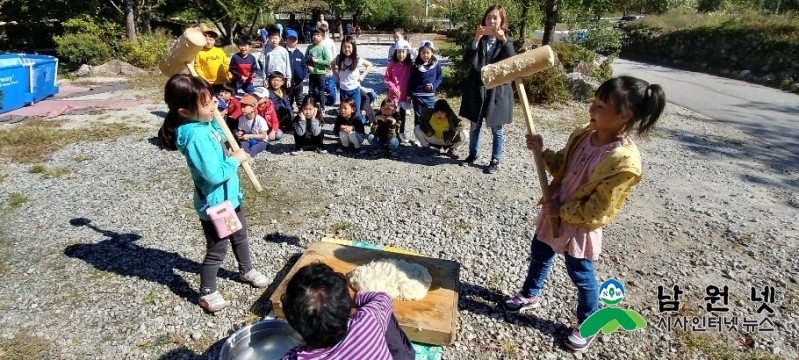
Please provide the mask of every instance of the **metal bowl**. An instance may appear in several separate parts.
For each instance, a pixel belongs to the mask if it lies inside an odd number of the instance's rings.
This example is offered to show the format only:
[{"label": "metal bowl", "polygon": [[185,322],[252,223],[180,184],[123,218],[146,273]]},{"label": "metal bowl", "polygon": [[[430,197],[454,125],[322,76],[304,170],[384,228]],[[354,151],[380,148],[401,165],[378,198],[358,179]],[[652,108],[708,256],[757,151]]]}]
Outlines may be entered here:
[{"label": "metal bowl", "polygon": [[219,360],[253,360],[257,359],[270,360],[279,360],[292,348],[302,343],[302,339],[290,326],[285,320],[270,319],[261,321],[245,326],[229,336],[221,350],[219,356]]}]

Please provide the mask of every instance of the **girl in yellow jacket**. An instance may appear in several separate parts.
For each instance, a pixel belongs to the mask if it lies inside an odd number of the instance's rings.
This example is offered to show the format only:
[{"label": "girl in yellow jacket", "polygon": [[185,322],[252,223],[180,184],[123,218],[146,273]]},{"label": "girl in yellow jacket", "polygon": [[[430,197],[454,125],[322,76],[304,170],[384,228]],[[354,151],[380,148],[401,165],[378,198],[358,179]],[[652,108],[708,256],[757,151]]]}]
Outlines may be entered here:
[{"label": "girl in yellow jacket", "polygon": [[[585,350],[595,337],[582,338],[578,328],[586,319],[598,310],[599,292],[593,261],[598,260],[602,242],[602,226],[611,222],[633,187],[640,182],[642,176],[640,152],[628,135],[633,130],[640,136],[646,136],[659,118],[665,106],[665,95],[661,87],[633,77],[622,76],[608,80],[596,90],[594,100],[589,110],[590,122],[570,135],[565,148],[557,152],[546,148],[540,135],[527,136],[527,148],[541,148],[547,171],[554,177],[550,186],[552,198],[540,200],[543,207],[537,221],[536,233],[532,240],[529,270],[521,291],[503,304],[505,311],[514,312],[538,306],[540,293],[556,254],[563,254],[568,274],[578,290],[577,323],[565,344],[574,351]],[[553,236],[549,221],[552,216],[558,219],[560,231],[559,236]]]}]

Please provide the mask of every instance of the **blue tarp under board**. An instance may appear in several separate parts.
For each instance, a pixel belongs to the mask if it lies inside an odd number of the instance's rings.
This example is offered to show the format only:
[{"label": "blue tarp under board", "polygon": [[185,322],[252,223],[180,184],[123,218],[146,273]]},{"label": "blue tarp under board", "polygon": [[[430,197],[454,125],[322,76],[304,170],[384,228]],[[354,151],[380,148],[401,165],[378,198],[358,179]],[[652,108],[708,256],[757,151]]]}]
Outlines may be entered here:
[{"label": "blue tarp under board", "polygon": [[40,101],[48,97],[58,93],[57,76],[58,59],[52,56],[28,54],[0,54],[0,113],[9,112]]}]

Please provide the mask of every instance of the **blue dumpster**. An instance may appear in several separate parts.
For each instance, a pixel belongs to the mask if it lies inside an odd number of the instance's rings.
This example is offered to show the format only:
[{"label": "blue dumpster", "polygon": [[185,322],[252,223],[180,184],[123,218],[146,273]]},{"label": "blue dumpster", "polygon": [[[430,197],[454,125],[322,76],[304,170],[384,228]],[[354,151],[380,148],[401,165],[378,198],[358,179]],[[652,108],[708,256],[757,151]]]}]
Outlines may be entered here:
[{"label": "blue dumpster", "polygon": [[57,75],[58,59],[52,56],[28,54],[0,54],[0,113],[9,112],[40,101],[48,97],[58,93],[59,89],[56,83]]}]

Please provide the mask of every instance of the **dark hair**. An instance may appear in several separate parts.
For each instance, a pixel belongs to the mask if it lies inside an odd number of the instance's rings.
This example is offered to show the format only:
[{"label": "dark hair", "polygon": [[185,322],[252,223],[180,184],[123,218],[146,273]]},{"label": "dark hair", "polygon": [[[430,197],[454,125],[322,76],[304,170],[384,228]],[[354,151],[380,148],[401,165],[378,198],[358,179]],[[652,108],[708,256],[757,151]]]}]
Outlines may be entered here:
[{"label": "dark hair", "polygon": [[320,30],[326,33],[329,28],[327,24],[322,23],[318,28]]},{"label": "dark hair", "polygon": [[424,48],[426,48],[430,49],[433,53],[433,55],[431,55],[430,62],[435,62],[438,60],[437,59],[434,54],[435,54],[435,50],[431,47],[427,46],[424,46],[420,47],[416,57],[414,61],[414,64],[418,65],[422,65],[425,63],[424,62],[421,58],[421,53]]},{"label": "dark hair", "polygon": [[355,102],[353,98],[347,98],[341,101],[340,102],[340,106],[346,104],[350,106],[353,110],[353,115],[356,115],[359,110],[359,109],[356,108]]},{"label": "dark hair", "polygon": [[281,34],[280,30],[276,25],[272,24],[273,25],[270,25],[266,28],[268,36],[272,37],[270,36],[276,35],[280,36]]},{"label": "dark hair", "polygon": [[299,112],[301,112],[303,108],[304,108],[309,105],[313,106],[315,108],[319,109],[319,111],[317,111],[317,120],[321,121],[319,123],[323,122],[324,111],[321,110],[319,104],[314,97],[310,95],[306,95],[301,104],[299,108]]},{"label": "dark hair", "polygon": [[180,115],[178,110],[183,109],[196,113],[198,103],[213,97],[213,88],[207,81],[199,77],[195,77],[185,74],[175,74],[167,82],[164,89],[164,101],[167,105],[169,109],[159,132],[159,136],[162,146],[166,149],[172,151],[176,151],[176,138],[177,128],[191,120]]},{"label": "dark hair", "polygon": [[646,137],[651,130],[662,113],[666,103],[665,93],[660,85],[652,84],[640,79],[629,76],[620,76],[606,81],[596,90],[595,97],[605,102],[611,102],[616,105],[616,110],[619,114],[630,113],[632,118],[624,125],[623,133],[628,133],[635,129],[637,136]]},{"label": "dark hair", "polygon": [[[414,64],[413,63],[413,59],[412,61],[411,56],[410,49],[402,49],[407,51],[408,53],[405,58],[405,59],[402,63],[408,65]],[[399,63],[400,63],[400,62],[397,56],[397,51],[400,50],[396,48],[395,47],[394,52],[392,55],[392,61]]]},{"label": "dark hair", "polygon": [[448,113],[453,112],[452,108],[451,107],[445,99],[439,99],[434,103],[433,110],[434,114],[436,112],[444,111],[442,112]]},{"label": "dark hair", "polygon": [[331,267],[322,263],[314,263],[300,268],[287,284],[285,293],[280,301],[287,321],[290,325],[303,339],[306,345],[313,349],[329,348],[335,345],[346,337],[353,301],[349,293],[347,280],[343,274],[335,272]]},{"label": "dark hair", "polygon": [[396,102],[393,100],[389,98],[385,98],[380,104],[381,108],[384,106],[388,105],[392,107],[396,110],[398,106]]},{"label": "dark hair", "polygon": [[500,28],[503,30],[507,30],[509,25],[506,12],[503,6],[496,4],[498,5],[493,5],[488,8],[485,12],[482,18],[481,25],[486,27],[486,18],[489,13],[495,10],[497,10],[499,13],[501,21],[500,24]]},{"label": "dark hair", "polygon": [[347,36],[341,41],[340,53],[337,59],[337,64],[340,69],[343,63],[346,58],[343,54],[343,48],[345,43],[350,43],[352,47],[352,54],[348,57],[350,60],[349,70],[354,71],[357,67],[358,63],[357,48],[356,43],[352,36]]},{"label": "dark hair", "polygon": [[230,83],[224,83],[220,91],[221,92],[223,91],[228,92],[232,95],[234,95],[238,92],[237,91]]},{"label": "dark hair", "polygon": [[395,28],[393,32],[392,31],[392,35],[395,33],[399,32],[404,40],[408,40],[408,37],[405,29],[403,28]]},{"label": "dark hair", "polygon": [[318,34],[322,35],[322,31],[318,28],[316,28],[311,31],[312,35],[312,36],[316,34]]},{"label": "dark hair", "polygon": [[238,46],[245,45],[250,45],[252,44],[252,40],[249,36],[243,35],[245,36],[241,36],[236,43]]}]

